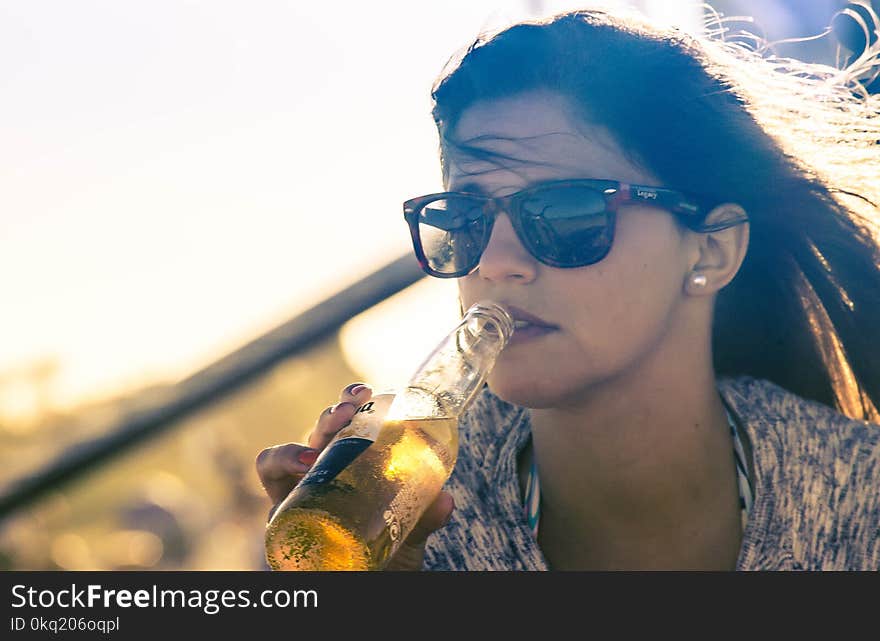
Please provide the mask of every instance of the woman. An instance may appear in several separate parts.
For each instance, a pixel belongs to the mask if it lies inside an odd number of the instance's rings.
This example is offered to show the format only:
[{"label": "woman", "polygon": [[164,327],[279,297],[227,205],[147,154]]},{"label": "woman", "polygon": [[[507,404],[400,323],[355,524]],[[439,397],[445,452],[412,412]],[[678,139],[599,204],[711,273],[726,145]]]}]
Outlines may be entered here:
[{"label": "woman", "polygon": [[[518,321],[518,340],[503,351],[482,394],[461,420],[461,450],[453,477],[394,560],[393,569],[880,569],[880,352],[874,342],[880,323],[880,216],[877,101],[841,84],[830,69],[811,67],[798,74],[718,41],[703,41],[629,17],[582,10],[512,27],[474,43],[433,90],[446,193],[411,199],[405,205],[421,267],[432,276],[457,278],[463,307],[485,297],[506,304]],[[272,447],[258,457],[257,468],[269,496],[277,503],[371,390],[360,384],[345,389],[339,404],[321,414],[307,444]]]}]

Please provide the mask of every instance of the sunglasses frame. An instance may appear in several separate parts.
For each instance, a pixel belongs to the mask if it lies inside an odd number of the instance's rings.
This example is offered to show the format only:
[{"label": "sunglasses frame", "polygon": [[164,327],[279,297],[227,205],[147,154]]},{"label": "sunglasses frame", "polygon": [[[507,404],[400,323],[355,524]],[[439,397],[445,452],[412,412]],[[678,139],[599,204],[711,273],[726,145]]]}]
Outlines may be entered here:
[{"label": "sunglasses frame", "polygon": [[[477,268],[499,212],[506,212],[518,238],[526,250],[538,261],[549,266],[561,268],[573,268],[596,264],[608,254],[613,244],[617,210],[623,204],[640,204],[660,207],[676,215],[689,227],[701,222],[708,208],[702,199],[674,190],[659,187],[630,184],[615,180],[597,179],[572,179],[541,183],[502,197],[493,197],[478,193],[464,192],[440,192],[410,199],[403,203],[404,217],[409,227],[416,256],[423,271],[428,275],[439,278],[458,278],[467,275]],[[540,191],[568,187],[585,187],[596,191],[605,197],[606,228],[609,232],[609,243],[605,251],[596,260],[570,265],[536,255],[530,239],[522,224],[523,213],[520,206],[525,199]],[[483,246],[473,265],[453,273],[438,272],[429,266],[419,234],[419,217],[424,207],[433,202],[451,197],[466,197],[483,201],[484,237],[481,242]]]}]

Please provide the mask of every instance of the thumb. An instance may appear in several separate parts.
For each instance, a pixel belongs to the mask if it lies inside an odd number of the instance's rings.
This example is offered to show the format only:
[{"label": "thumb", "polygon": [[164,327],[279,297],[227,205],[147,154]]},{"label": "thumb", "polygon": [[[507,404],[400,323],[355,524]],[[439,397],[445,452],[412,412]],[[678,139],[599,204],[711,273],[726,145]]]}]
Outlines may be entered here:
[{"label": "thumb", "polygon": [[454,511],[455,505],[452,495],[445,491],[441,491],[438,496],[421,517],[404,543],[411,545],[418,545],[424,543],[429,535],[438,529],[446,525]]},{"label": "thumb", "polygon": [[444,526],[450,519],[455,506],[452,495],[441,491],[437,498],[426,510],[408,537],[401,545],[383,569],[394,571],[407,570],[414,571],[421,570],[423,565],[426,539],[431,533]]}]

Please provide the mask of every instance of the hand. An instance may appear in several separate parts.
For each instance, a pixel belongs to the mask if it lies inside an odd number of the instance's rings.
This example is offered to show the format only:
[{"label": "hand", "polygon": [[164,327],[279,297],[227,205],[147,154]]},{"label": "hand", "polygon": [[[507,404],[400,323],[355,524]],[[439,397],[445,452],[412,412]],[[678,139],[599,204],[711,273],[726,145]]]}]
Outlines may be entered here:
[{"label": "hand", "polygon": [[[289,443],[266,448],[260,452],[256,459],[256,469],[263,487],[273,504],[269,517],[273,515],[278,506],[313,465],[319,454],[328,444],[336,433],[351,421],[356,409],[371,398],[372,390],[365,384],[355,383],[345,387],[340,396],[340,402],[327,408],[321,413],[307,439],[307,444]],[[437,498],[427,509],[410,534],[386,566],[386,570],[421,570],[426,539],[435,530],[446,524],[454,508],[454,501],[450,494],[441,491]]]}]

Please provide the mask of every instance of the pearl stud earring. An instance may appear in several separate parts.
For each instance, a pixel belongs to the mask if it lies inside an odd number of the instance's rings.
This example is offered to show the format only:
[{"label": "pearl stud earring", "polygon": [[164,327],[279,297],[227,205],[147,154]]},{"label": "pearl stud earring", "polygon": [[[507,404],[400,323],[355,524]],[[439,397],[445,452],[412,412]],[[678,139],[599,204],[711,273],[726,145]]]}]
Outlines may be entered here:
[{"label": "pearl stud earring", "polygon": [[692,284],[696,287],[704,287],[707,283],[707,278],[705,274],[698,273],[694,273],[691,277]]}]

